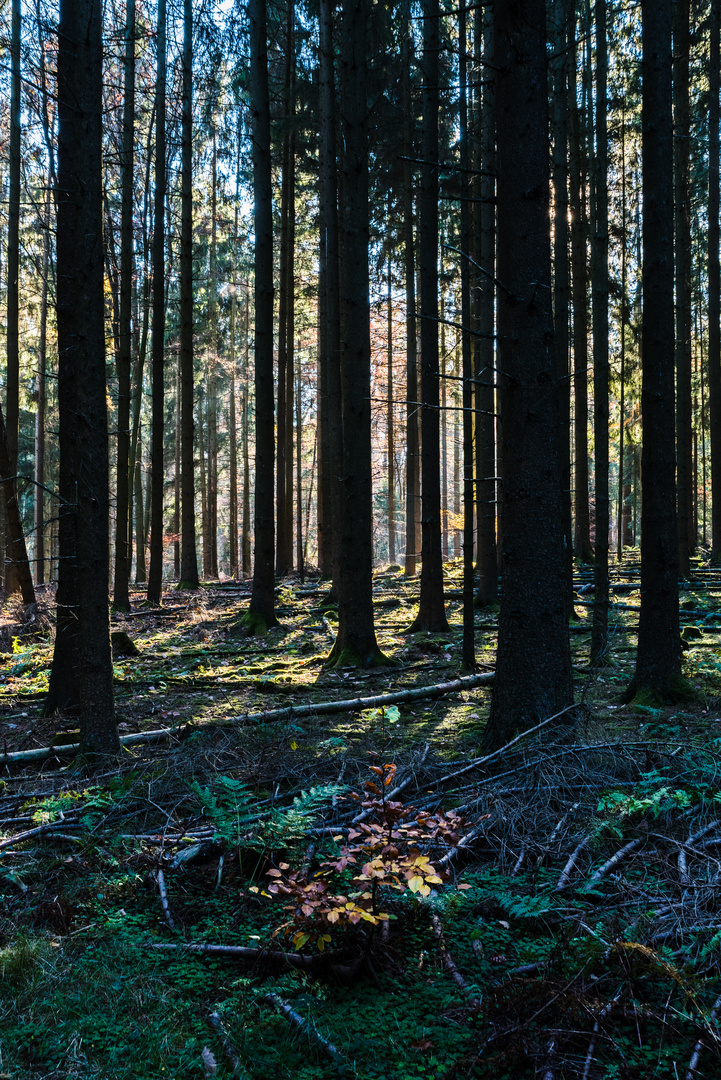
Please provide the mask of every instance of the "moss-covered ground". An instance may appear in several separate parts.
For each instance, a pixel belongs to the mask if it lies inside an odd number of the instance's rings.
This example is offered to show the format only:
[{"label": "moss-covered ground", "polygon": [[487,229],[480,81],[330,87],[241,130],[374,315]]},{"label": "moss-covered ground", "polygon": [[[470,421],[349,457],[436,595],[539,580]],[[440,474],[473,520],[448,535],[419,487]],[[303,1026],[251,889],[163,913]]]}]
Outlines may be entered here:
[{"label": "moss-covered ground", "polygon": [[[99,774],[84,774],[59,744],[45,760],[6,761],[0,774],[0,1077],[117,1080],[128,1077],[367,1078],[584,1078],[719,1077],[721,1041],[714,1007],[721,1009],[721,606],[721,575],[699,563],[682,598],[686,676],[698,697],[675,706],[622,699],[632,673],[638,609],[637,569],[630,558],[616,574],[609,663],[596,673],[587,670],[592,594],[579,592],[571,633],[581,717],[572,738],[537,735],[485,765],[477,760],[490,697],[486,687],[380,708],[276,714],[287,707],[361,698],[447,682],[461,673],[460,565],[447,566],[449,636],[405,635],[417,602],[417,584],[388,569],[376,573],[377,643],[395,665],[367,670],[323,668],[334,638],[334,613],[322,605],[328,586],[288,578],[278,586],[279,627],[262,638],[240,639],[232,632],[250,597],[247,583],[208,583],[197,594],[169,592],[161,609],[145,609],[137,592],[131,617],[114,616],[114,628],[129,634],[140,654],[116,658],[117,709],[122,735],[172,728],[160,739],[125,745],[118,767]],[[322,863],[366,842],[353,821],[380,765],[396,764],[397,801],[418,829],[417,846],[443,878],[429,889],[392,888],[387,851],[377,901],[389,921],[336,922],[286,909],[287,897],[269,892],[269,882],[304,867],[306,883],[324,881]],[[28,618],[8,606],[0,632],[0,725],[3,754],[50,745],[60,732],[72,743],[73,718],[40,716],[52,652],[51,598]],[[464,843],[448,847],[423,821],[443,810],[462,814]],[[493,670],[496,612],[476,612],[478,665]],[[333,889],[351,895],[363,855],[332,878]],[[237,946],[253,952],[232,956],[193,954],[187,944]],[[297,953],[292,943],[300,925],[309,934]],[[300,1026],[278,1009],[279,1000],[302,1019]],[[308,957],[305,970],[287,957]]]}]

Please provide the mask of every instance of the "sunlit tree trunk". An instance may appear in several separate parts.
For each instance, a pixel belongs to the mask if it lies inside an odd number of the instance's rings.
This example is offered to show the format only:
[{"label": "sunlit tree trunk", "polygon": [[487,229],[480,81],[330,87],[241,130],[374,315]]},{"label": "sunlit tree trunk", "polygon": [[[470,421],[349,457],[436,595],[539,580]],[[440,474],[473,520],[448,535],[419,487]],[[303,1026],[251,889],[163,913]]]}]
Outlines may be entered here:
[{"label": "sunlit tree trunk", "polygon": [[[118,386],[115,551],[113,601],[116,608],[129,610],[129,582],[131,555],[128,527],[131,477],[129,472],[133,278],[134,244],[133,240],[135,73],[135,0],[126,0],[123,120],[121,174],[120,275],[117,365]],[[158,49],[160,53],[161,25],[158,25]],[[160,84],[160,70],[158,76],[158,88]]]},{"label": "sunlit tree trunk", "polygon": [[[20,359],[19,348],[20,187],[21,171],[21,73],[20,60],[21,38],[21,0],[11,0],[10,66],[11,70],[8,213],[7,252],[7,303],[6,314],[7,336],[6,340],[7,356],[6,392],[7,412],[7,441],[9,457],[9,475],[16,476],[18,460]],[[16,567],[6,551],[5,590],[8,595],[21,589]],[[6,539],[12,543],[10,530]],[[10,491],[6,483],[3,490]]]},{"label": "sunlit tree trunk", "polygon": [[721,550],[721,295],[719,193],[720,182],[719,123],[720,68],[721,0],[711,0],[710,13],[709,114],[708,244],[708,367],[709,423],[711,458],[711,555],[717,560]]},{"label": "sunlit tree trunk", "polygon": [[192,40],[193,29],[192,0],[184,0],[184,28],[182,62],[181,180],[180,292],[181,425],[181,573],[180,588],[195,590],[199,585],[196,545],[195,508],[193,386],[193,287],[192,242],[192,78],[193,55]]},{"label": "sunlit tree trunk", "polygon": [[249,633],[263,633],[277,623],[274,606],[274,557],[275,535],[274,508],[274,459],[273,312],[273,245],[269,94],[268,89],[268,59],[265,0],[249,0],[248,12],[250,22],[251,88],[255,247],[255,535],[253,586],[249,610],[243,619]]},{"label": "sunlit tree trunk", "polygon": [[155,198],[155,205],[152,250],[153,275],[152,294],[153,316],[151,348],[152,360],[151,504],[150,515],[150,564],[148,577],[147,598],[151,603],[160,604],[162,592],[163,557],[164,434],[165,312],[165,219],[166,173],[166,0],[159,0],[158,17],[156,99]]},{"label": "sunlit tree trunk", "polygon": [[411,66],[413,55],[413,41],[410,17],[410,0],[405,0],[403,7],[404,28],[402,38],[403,134],[404,159],[403,164],[403,241],[406,305],[406,466],[405,577],[415,576],[418,550],[420,505],[419,409],[417,402],[420,400],[417,374],[415,264],[413,185],[414,179],[411,159],[413,151],[413,108],[411,74]]}]

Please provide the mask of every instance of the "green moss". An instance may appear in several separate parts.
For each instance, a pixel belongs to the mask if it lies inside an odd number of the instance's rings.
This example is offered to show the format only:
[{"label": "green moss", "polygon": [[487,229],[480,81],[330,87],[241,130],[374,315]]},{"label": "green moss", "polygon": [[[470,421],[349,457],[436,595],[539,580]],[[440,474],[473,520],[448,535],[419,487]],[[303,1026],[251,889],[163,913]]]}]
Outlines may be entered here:
[{"label": "green moss", "polygon": [[199,583],[186,579],[181,579],[178,583],[176,587],[177,591],[195,591],[199,589]]},{"label": "green moss", "polygon": [[672,674],[662,683],[655,685],[650,684],[636,685],[632,684],[630,689],[631,693],[625,697],[628,704],[645,709],[656,709],[669,705],[697,702],[699,698],[699,693],[690,681],[682,675]]},{"label": "green moss", "polygon": [[234,628],[237,633],[247,636],[258,637],[262,637],[267,635],[269,629],[267,619],[261,614],[250,609],[241,616]]},{"label": "green moss", "polygon": [[328,659],[325,666],[327,670],[346,668],[359,668],[365,670],[380,667],[394,666],[396,662],[387,656],[377,647],[372,652],[365,654],[350,646],[346,646],[338,654],[334,649]]}]

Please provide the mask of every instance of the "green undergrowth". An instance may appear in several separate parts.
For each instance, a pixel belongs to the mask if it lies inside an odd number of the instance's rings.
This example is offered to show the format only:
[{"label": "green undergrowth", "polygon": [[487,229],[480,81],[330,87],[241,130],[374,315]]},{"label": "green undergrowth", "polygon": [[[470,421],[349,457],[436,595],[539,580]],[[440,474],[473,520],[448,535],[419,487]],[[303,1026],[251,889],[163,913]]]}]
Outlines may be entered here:
[{"label": "green undergrowth", "polygon": [[[319,614],[328,584],[283,583],[276,594],[284,629],[241,641],[230,632],[249,604],[247,592],[206,585],[182,609],[174,596],[162,611],[118,621],[140,653],[116,664],[118,715],[126,731],[174,727],[172,741],[124,749],[117,776],[84,777],[67,758],[0,781],[0,842],[24,829],[50,828],[16,847],[0,848],[0,1078],[19,1080],[230,1077],[234,1071],[208,1015],[216,1010],[246,1078],[424,1080],[576,1078],[591,1080],[652,1080],[685,1075],[697,1041],[705,1040],[697,1076],[721,1076],[718,1027],[709,1012],[721,989],[721,924],[717,909],[721,822],[721,648],[716,595],[699,587],[686,598],[703,636],[690,635],[683,668],[694,694],[678,704],[639,699],[627,707],[620,699],[633,674],[637,598],[623,593],[611,619],[611,668],[588,672],[590,608],[581,607],[572,641],[576,697],[583,706],[574,745],[539,741],[486,769],[434,786],[479,755],[491,695],[484,689],[438,699],[240,724],[236,718],[313,701],[357,699],[454,679],[461,657],[460,561],[447,565],[449,635],[403,634],[418,586],[390,567],[376,574],[376,623],[380,648],[397,662],[393,667],[326,670],[336,625]],[[441,852],[421,826],[418,853],[336,831],[355,812],[351,796],[369,775],[393,776],[414,781],[395,801],[433,815],[460,807],[478,834],[438,883],[432,869]],[[21,695],[39,693],[50,669],[51,639],[20,631],[0,670],[1,714],[20,746],[48,744],[72,718],[42,720]],[[312,972],[257,956],[237,961],[183,952],[186,942],[285,951],[308,958]],[[476,659],[492,665],[495,646],[495,610],[477,613]],[[292,1026],[267,998],[274,993],[304,1018],[305,1030]],[[157,871],[162,868],[175,930],[166,923],[158,891]],[[340,871],[345,844],[369,849]],[[631,854],[593,881],[610,858],[631,843]],[[297,903],[305,882],[315,887],[307,915]],[[334,898],[323,910],[317,885],[326,881]],[[462,990],[443,958],[448,955],[466,983]],[[342,908],[364,919],[329,921]],[[558,882],[575,852],[565,885]],[[680,882],[686,852],[688,884]]]}]

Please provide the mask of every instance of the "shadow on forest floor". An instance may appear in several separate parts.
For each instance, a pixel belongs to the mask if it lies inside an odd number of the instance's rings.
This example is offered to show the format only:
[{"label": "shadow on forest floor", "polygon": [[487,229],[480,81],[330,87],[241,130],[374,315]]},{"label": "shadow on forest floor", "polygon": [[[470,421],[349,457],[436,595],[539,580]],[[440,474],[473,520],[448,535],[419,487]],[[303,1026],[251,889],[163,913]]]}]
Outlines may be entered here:
[{"label": "shadow on forest floor", "polygon": [[[121,735],[173,729],[159,740],[126,745],[116,771],[83,776],[59,744],[47,759],[5,763],[0,782],[0,1076],[23,1078],[289,1077],[429,1078],[633,1078],[720,1075],[719,1035],[721,923],[721,643],[717,620],[721,575],[699,566],[683,598],[686,673],[700,692],[699,704],[665,709],[619,703],[632,671],[638,601],[636,567],[628,560],[614,579],[623,586],[612,610],[611,665],[594,677],[584,670],[590,639],[590,597],[581,594],[572,633],[578,697],[585,707],[573,741],[555,742],[541,732],[483,765],[479,750],[490,694],[480,686],[438,698],[330,713],[277,714],[288,707],[367,697],[452,681],[460,673],[460,563],[448,565],[450,636],[406,635],[418,589],[393,570],[376,573],[378,644],[401,665],[387,670],[324,672],[333,636],[332,616],[319,609],[324,586],[287,579],[277,589],[282,628],[251,642],[227,633],[250,596],[248,583],[212,582],[195,595],[168,592],[162,609],[145,610],[136,592],[132,616],[113,618],[140,651],[114,662]],[[0,628],[0,720],[4,754],[73,741],[72,721],[39,718],[51,657],[50,620],[41,605],[23,625],[10,607]],[[482,667],[493,670],[495,614],[477,612],[477,655]]]}]

